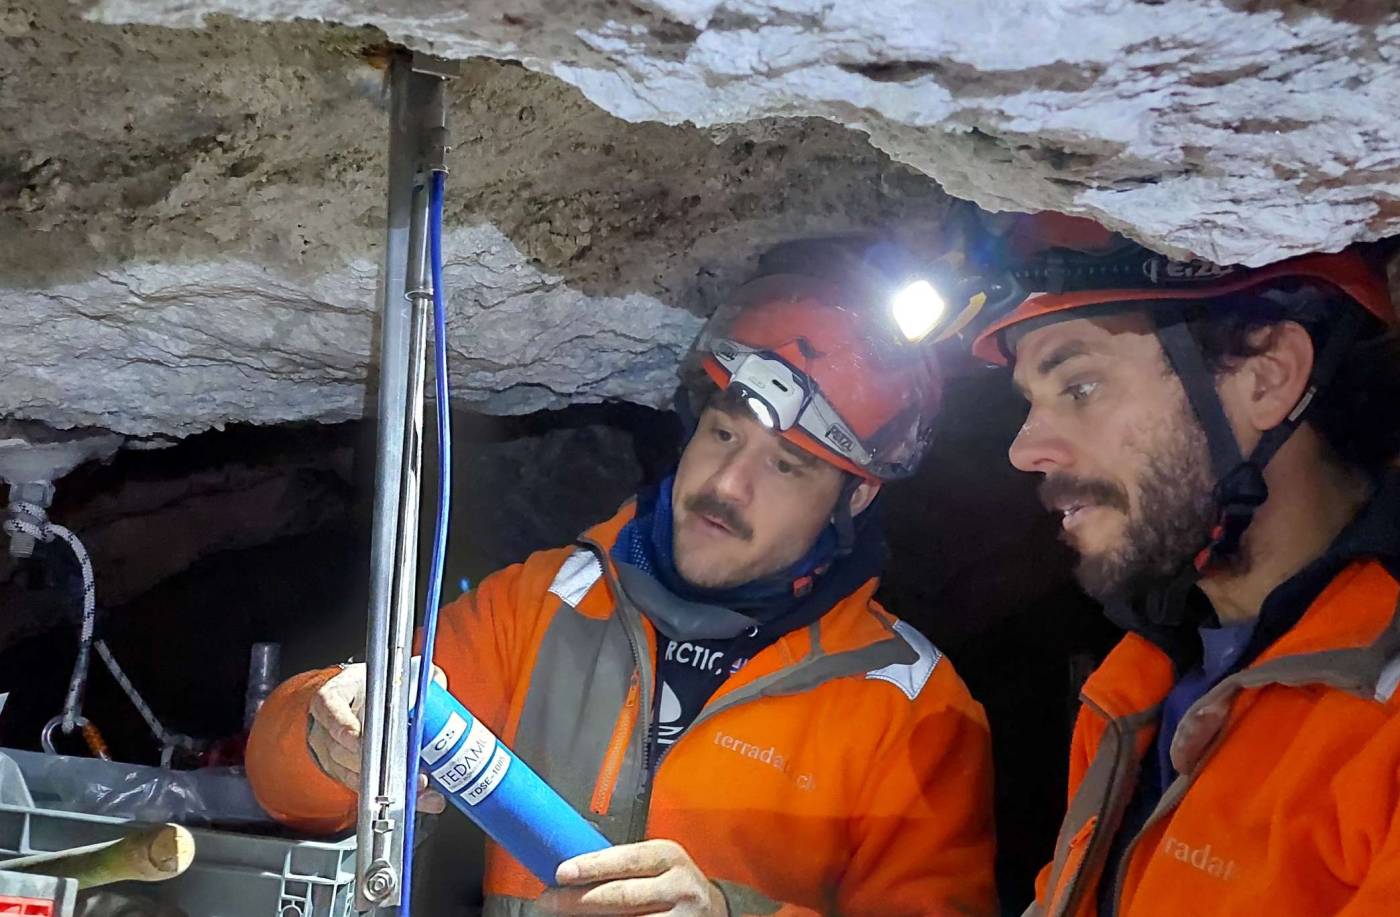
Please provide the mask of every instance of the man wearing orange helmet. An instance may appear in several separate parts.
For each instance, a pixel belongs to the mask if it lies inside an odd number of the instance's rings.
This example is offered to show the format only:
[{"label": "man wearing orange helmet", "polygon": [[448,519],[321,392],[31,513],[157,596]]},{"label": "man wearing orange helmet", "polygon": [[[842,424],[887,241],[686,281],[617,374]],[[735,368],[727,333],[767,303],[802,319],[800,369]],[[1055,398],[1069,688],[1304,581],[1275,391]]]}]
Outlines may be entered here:
[{"label": "man wearing orange helmet", "polygon": [[[562,864],[556,889],[546,890],[502,849],[488,848],[486,913],[735,914],[995,914],[989,733],[983,713],[939,650],[873,601],[884,550],[870,510],[883,481],[912,472],[928,442],[941,394],[940,376],[926,346],[904,338],[888,309],[885,286],[800,246],[777,250],[707,325],[684,371],[693,430],[675,473],[567,547],[539,553],[484,580],[474,592],[443,610],[436,655],[452,691],[618,846]],[[358,779],[360,670],[355,667],[299,675],[268,699],[250,738],[248,772],[267,811],[297,828],[330,832],[349,826]]]},{"label": "man wearing orange helmet", "polygon": [[1072,745],[1069,807],[1049,866],[1040,874],[1032,915],[1376,915],[1395,912],[1400,896],[1400,535],[1400,481],[1391,468],[1400,449],[1400,355],[1384,275],[1359,252],[1299,257],[1258,270],[1173,261],[1120,241],[1100,251],[1056,247],[1022,260],[995,288],[1041,290],[1026,298],[1009,295],[973,345],[975,354],[1011,367],[1031,409],[1009,452],[1014,466],[1043,476],[1042,499],[1063,518],[1063,537],[1079,555],[1078,578],[1129,633],[1085,683]]}]

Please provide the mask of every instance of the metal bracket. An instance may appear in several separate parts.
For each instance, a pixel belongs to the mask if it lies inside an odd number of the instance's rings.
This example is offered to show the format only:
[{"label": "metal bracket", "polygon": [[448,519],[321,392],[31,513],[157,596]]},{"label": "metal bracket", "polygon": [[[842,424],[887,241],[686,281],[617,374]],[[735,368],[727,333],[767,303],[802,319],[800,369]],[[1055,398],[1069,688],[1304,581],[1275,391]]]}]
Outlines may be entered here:
[{"label": "metal bracket", "polygon": [[461,62],[429,55],[422,52],[415,51],[411,53],[410,66],[413,72],[437,77],[445,80],[461,76]]}]

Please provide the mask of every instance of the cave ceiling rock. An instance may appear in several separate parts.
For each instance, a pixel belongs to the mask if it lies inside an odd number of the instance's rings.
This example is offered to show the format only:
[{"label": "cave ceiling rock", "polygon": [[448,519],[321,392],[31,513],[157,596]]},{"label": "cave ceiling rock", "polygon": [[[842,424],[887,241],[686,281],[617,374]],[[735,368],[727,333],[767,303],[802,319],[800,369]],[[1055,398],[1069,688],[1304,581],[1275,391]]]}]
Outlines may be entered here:
[{"label": "cave ceiling rock", "polygon": [[[233,422],[335,421],[362,416],[372,354],[377,263],[362,258],[313,279],[283,274],[263,263],[225,259],[201,263],[133,263],[41,291],[0,291],[9,307],[0,311],[0,336],[23,357],[0,376],[0,413],[39,419],[57,427],[94,426],[133,436],[186,435]],[[454,373],[454,398],[499,413],[521,413],[613,398],[657,405],[674,389],[675,367],[699,328],[700,318],[644,294],[589,297],[527,263],[514,246],[492,225],[452,227],[444,238]]]},{"label": "cave ceiling rock", "polygon": [[131,436],[180,436],[233,422],[334,421],[364,414],[366,380],[373,375],[374,295],[382,219],[382,101],[365,50],[386,39],[445,56],[521,62],[469,66],[454,104],[458,132],[448,246],[455,398],[489,412],[514,413],[608,398],[662,404],[675,384],[675,365],[714,297],[764,245],[791,235],[940,218],[948,192],[994,210],[1060,210],[1090,215],[1161,250],[1253,264],[1393,233],[1400,219],[1400,13],[1390,2],[1263,0],[985,0],[975,4],[913,0],[672,0],[487,3],[480,0],[1,0],[0,112],[9,126],[0,146],[0,336],[8,366],[0,378],[0,415],[109,429]]},{"label": "cave ceiling rock", "polygon": [[1316,3],[1289,0],[989,0],[973,3],[914,0],[646,0],[631,4],[589,0],[566,4],[525,0],[507,9],[479,0],[96,0],[90,14],[102,21],[198,27],[210,13],[261,20],[307,19],[377,26],[395,41],[448,57],[509,57],[574,85],[600,107],[626,120],[715,125],[775,117],[820,116],[866,133],[874,145],[936,179],[948,192],[994,210],[1080,212],[1165,251],[1253,265],[1394,233],[1400,226],[1400,8],[1383,0]]}]

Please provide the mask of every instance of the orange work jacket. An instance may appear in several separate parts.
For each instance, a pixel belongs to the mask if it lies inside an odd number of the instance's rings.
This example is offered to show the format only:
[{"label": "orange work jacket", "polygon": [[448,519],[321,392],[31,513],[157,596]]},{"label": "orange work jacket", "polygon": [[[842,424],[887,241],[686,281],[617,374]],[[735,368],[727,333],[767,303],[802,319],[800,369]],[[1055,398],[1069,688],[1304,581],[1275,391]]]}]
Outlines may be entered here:
[{"label": "orange work jacket", "polygon": [[1069,807],[1051,863],[1039,876],[1037,901],[1027,915],[1095,915],[1100,883],[1113,883],[1118,917],[1212,917],[1216,915],[1375,917],[1400,913],[1400,701],[1394,694],[1400,675],[1400,586],[1377,560],[1362,560],[1347,566],[1313,601],[1300,620],[1248,667],[1222,681],[1186,711],[1171,741],[1171,758],[1179,775],[1136,836],[1129,840],[1116,870],[1105,868],[1113,837],[1133,794],[1140,761],[1155,746],[1159,707],[1174,684],[1173,666],[1162,651],[1138,635],[1127,636],[1086,683],[1072,745]]},{"label": "orange work jacket", "polygon": [[[660,761],[648,786],[643,763],[654,706],[656,631],[619,584],[607,552],[632,513],[630,506],[570,547],[541,552],[484,580],[475,592],[443,609],[434,660],[447,674],[449,689],[614,843],[664,837],[680,842],[725,895],[732,914],[812,913],[942,915],[995,913],[990,746],[986,717],[946,659],[924,637],[873,602],[874,579],[844,599],[815,623],[783,636],[730,676]],[[288,824],[313,832],[343,831],[354,822],[354,794],[321,772],[306,746],[309,702],[335,669],[298,675],[267,699],[249,741],[247,769],[255,791],[267,811]],[[503,849],[487,846],[487,915],[528,913],[543,886]]]}]

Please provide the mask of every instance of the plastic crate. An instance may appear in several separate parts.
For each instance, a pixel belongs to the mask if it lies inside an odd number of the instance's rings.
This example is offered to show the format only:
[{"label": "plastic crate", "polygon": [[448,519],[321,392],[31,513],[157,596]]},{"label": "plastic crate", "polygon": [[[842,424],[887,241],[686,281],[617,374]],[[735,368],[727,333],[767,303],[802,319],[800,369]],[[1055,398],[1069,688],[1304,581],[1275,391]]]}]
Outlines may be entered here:
[{"label": "plastic crate", "polygon": [[[191,828],[196,847],[195,861],[182,877],[159,883],[132,883],[132,891],[183,910],[189,917],[349,917],[353,912],[355,840],[351,837],[339,842],[300,841]],[[134,828],[134,823],[100,816],[0,805],[0,853],[17,856],[54,851],[118,839]]]}]

